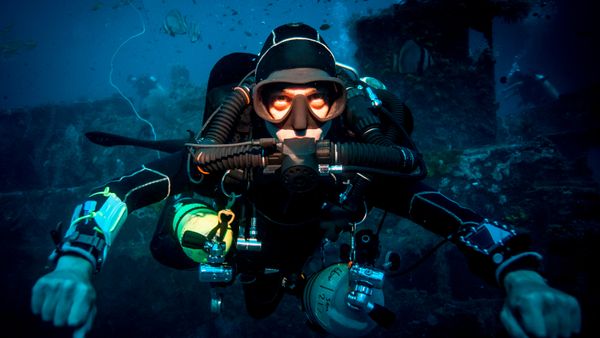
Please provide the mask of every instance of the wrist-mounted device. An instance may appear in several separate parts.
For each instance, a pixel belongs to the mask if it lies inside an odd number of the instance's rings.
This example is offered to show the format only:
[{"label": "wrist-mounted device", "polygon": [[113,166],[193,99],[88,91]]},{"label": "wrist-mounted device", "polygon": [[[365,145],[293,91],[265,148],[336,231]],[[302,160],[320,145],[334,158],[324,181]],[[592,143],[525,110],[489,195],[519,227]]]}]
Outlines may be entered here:
[{"label": "wrist-mounted device", "polygon": [[114,240],[126,218],[127,214],[127,205],[119,198],[107,188],[104,191],[93,194],[89,196],[90,199],[81,204],[77,205],[72,216],[71,223],[62,240],[58,243],[56,248],[48,258],[54,262],[60,257],[64,255],[72,255],[81,257],[89,261],[95,272],[99,272],[106,259],[109,250]]},{"label": "wrist-mounted device", "polygon": [[414,195],[411,201],[409,212],[411,219],[432,231],[451,240],[465,254],[474,272],[493,284],[494,280],[501,286],[504,277],[508,272],[520,269],[539,270],[542,257],[539,253],[530,251],[528,236],[517,232],[512,226],[484,219],[472,210],[463,207],[437,191],[422,191]]},{"label": "wrist-mounted device", "polygon": [[537,270],[541,263],[542,257],[539,253],[530,251],[524,251],[528,244],[524,236],[517,234],[516,230],[507,225],[485,219],[480,222],[466,222],[452,237],[459,247],[469,249],[469,251],[475,254],[477,260],[484,260],[486,265],[491,264],[496,270],[495,275],[496,281],[500,286],[504,277],[508,272],[523,269],[530,269]]}]

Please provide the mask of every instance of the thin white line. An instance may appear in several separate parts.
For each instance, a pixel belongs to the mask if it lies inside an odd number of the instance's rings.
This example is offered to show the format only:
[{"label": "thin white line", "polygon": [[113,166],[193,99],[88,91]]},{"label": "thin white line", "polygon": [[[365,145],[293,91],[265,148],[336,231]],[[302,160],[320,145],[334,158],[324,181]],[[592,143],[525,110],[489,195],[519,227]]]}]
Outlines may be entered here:
[{"label": "thin white line", "polygon": [[119,182],[128,177],[132,177],[142,172],[147,169],[145,167],[141,167],[143,168],[139,170],[128,175],[124,175],[117,179],[115,179],[108,181],[103,185],[95,187],[91,190],[95,190],[106,186],[111,183],[115,182]]},{"label": "thin white line", "polygon": [[[264,54],[260,57],[258,62],[256,66],[256,69],[258,69],[261,62],[271,49],[278,45],[288,41],[299,40],[303,40],[312,41],[321,45],[329,52],[333,59],[335,64],[335,57],[333,53],[329,48],[328,46],[317,40],[307,38],[293,37],[295,38],[291,38],[285,39],[279,42],[274,42],[274,44],[266,50]],[[275,41],[275,38],[272,39]]]},{"label": "thin white line", "polygon": [[[457,220],[461,225],[465,223],[456,215],[449,210],[438,204],[429,200],[422,196],[420,195],[423,194],[429,194],[434,193],[434,194],[437,192],[421,192],[416,194],[415,194],[411,200],[409,211],[409,215],[412,217],[411,213],[415,198],[419,198],[426,202],[439,208],[445,211]],[[440,193],[436,193],[442,195],[442,196],[444,196]]]},{"label": "thin white line", "polygon": [[[141,170],[140,170],[129,176],[132,176],[145,170],[149,171],[163,177],[163,178],[149,182],[133,188],[126,193],[123,202],[127,203],[126,202],[129,196],[134,192],[140,189],[153,184],[156,183],[162,182],[166,180],[167,182],[167,194],[162,200],[166,199],[170,194],[171,188],[170,178],[166,175],[165,174],[153,169],[146,167],[143,165]],[[124,176],[119,179],[119,181],[125,177],[127,176]]]},{"label": "thin white line", "polygon": [[[153,184],[158,183],[165,181],[169,181],[169,179],[167,178],[162,178],[157,180],[145,183],[145,184],[138,186],[128,191],[129,192],[125,195],[124,202],[126,202],[129,196],[129,195],[138,190]],[[170,195],[169,194],[168,192],[167,195],[161,200],[163,200]],[[166,190],[170,191],[170,185],[169,183],[169,188]]]}]

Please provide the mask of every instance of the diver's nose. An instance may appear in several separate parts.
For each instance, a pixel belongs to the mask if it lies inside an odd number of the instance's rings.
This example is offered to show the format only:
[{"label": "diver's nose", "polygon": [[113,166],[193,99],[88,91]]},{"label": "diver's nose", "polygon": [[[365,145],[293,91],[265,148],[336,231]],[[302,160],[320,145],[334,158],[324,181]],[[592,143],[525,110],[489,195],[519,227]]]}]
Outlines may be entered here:
[{"label": "diver's nose", "polygon": [[303,130],[307,129],[307,120],[309,112],[308,109],[309,109],[305,95],[297,95],[293,100],[291,109],[292,127],[295,130]]}]

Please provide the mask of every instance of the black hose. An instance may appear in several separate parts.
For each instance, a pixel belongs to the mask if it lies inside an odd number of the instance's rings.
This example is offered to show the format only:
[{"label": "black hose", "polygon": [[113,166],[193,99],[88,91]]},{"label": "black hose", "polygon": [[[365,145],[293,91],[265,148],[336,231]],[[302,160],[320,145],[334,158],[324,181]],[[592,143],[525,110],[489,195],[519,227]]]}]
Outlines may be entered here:
[{"label": "black hose", "polygon": [[[329,164],[347,166],[346,171],[363,171],[378,174],[397,176],[406,176],[420,178],[425,170],[423,162],[420,156],[412,150],[405,147],[396,146],[392,147],[372,144],[356,143],[343,143],[341,144],[330,144],[328,153],[325,157]],[[210,146],[205,147],[198,145],[194,153],[195,163],[204,171],[211,172],[232,169],[243,169],[264,167],[269,164],[280,164],[281,156],[274,155],[270,145],[260,146],[261,142],[257,141],[251,144],[245,144]],[[419,169],[416,175],[412,174]],[[323,155],[320,160],[324,160]],[[271,150],[267,150],[270,146]]]},{"label": "black hose", "polygon": [[219,147],[201,148],[197,150],[194,156],[196,164],[200,166],[203,170],[208,172],[223,171],[230,169],[243,169],[255,167],[263,167],[263,152],[261,147],[254,145],[238,145],[228,146],[224,145]]},{"label": "black hose", "polygon": [[[405,145],[402,141],[401,134],[400,130],[392,125],[387,129],[384,134],[387,139],[391,141],[389,142]],[[382,107],[382,110],[387,110],[386,108]]]},{"label": "black hose", "polygon": [[373,127],[362,134],[363,137],[366,142],[366,143],[371,144],[378,145],[391,146],[395,144],[387,137],[382,133],[381,129],[377,127]]},{"label": "black hose", "polygon": [[[387,90],[375,89],[376,94],[389,109],[382,107],[379,111],[392,122],[392,126],[385,134],[393,140],[398,138],[400,141],[400,145],[405,146],[413,150],[419,159],[418,164],[420,168],[422,179],[427,175],[427,168],[418,148],[410,136],[414,128],[414,122],[412,113],[406,104],[398,97],[393,93]],[[397,135],[397,130],[401,135]]]},{"label": "black hose", "polygon": [[418,170],[411,172],[405,172],[394,170],[389,169],[389,170],[372,167],[361,166],[349,165],[343,165],[343,172],[347,173],[358,172],[365,174],[371,174],[376,175],[389,176],[419,180],[425,177],[424,172],[420,170]]},{"label": "black hose", "polygon": [[241,114],[245,107],[249,105],[248,98],[250,97],[246,90],[241,87],[236,87],[228,97],[224,101],[220,108],[220,111],[216,112],[212,120],[207,127],[208,128],[203,135],[203,138],[207,140],[211,143],[216,143],[218,144],[225,143],[234,129],[234,124]]},{"label": "black hose", "polygon": [[388,112],[385,114],[392,122],[398,128],[402,129],[409,135],[411,134],[414,128],[414,122],[412,116],[412,114],[409,109],[403,101],[393,93],[387,90],[375,89],[376,94],[388,108]]},{"label": "black hose", "polygon": [[350,129],[367,143],[383,145],[393,145],[393,143],[389,141],[381,131],[381,120],[371,111],[373,110],[371,102],[365,95],[356,95],[347,101],[346,107],[345,120]]},{"label": "black hose", "polygon": [[334,164],[351,165],[357,165],[367,167],[372,167],[386,169],[398,170],[404,172],[412,172],[416,167],[416,157],[412,150],[404,147],[393,146],[394,147],[371,144],[357,143],[344,143],[336,145],[338,152],[337,156],[339,160]]}]

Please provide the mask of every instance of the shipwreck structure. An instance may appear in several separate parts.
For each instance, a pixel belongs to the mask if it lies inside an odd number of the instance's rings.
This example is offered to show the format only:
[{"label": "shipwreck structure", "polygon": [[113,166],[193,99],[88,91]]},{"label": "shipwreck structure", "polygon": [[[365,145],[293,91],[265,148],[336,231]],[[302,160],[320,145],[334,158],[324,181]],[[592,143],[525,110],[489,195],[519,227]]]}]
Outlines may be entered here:
[{"label": "shipwreck structure", "polygon": [[[494,18],[498,17],[511,21],[517,21],[527,16],[533,5],[531,1],[510,1],[470,0],[464,1],[440,0],[423,1],[408,0],[391,7],[374,16],[362,18],[354,22],[353,37],[358,47],[356,57],[362,73],[379,78],[404,99],[413,111],[415,120],[415,138],[424,150],[460,149],[490,144],[496,142],[496,110],[492,28]],[[411,60],[405,49],[408,41],[413,41],[423,49],[421,60]],[[469,33],[482,35],[482,42],[477,46],[469,45]],[[419,72],[409,71],[403,62],[421,62]]]}]

